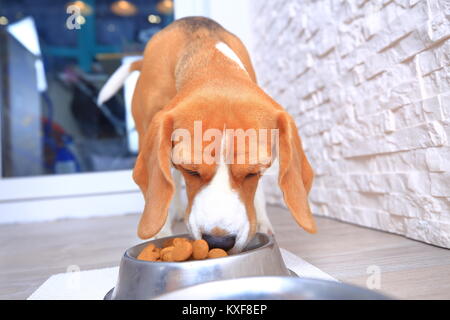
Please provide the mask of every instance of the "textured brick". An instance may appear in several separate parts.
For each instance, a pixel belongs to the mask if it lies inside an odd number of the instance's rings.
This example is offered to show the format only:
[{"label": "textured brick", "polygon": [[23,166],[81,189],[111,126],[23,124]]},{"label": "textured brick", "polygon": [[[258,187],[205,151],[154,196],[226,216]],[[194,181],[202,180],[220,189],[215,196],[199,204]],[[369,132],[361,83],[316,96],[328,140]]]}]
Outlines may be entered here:
[{"label": "textured brick", "polygon": [[[253,58],[260,85],[294,117],[316,176],[310,196],[311,207],[314,213],[407,236],[414,239],[450,248],[450,1],[440,0],[327,1],[253,0],[255,6],[254,23],[255,47]],[[266,186],[268,202],[282,205],[282,197],[273,176]]]},{"label": "textured brick", "polygon": [[430,173],[430,177],[432,185],[431,192],[432,195],[438,197],[450,197],[450,172],[443,172],[441,173]]}]

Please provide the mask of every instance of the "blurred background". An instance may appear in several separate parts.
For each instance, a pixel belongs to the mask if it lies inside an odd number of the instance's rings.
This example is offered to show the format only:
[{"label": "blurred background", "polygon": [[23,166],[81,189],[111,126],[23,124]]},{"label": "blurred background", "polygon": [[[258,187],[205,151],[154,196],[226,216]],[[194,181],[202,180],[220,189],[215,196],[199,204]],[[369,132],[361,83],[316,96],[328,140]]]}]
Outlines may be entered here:
[{"label": "blurred background", "polygon": [[2,27],[2,63],[5,68],[1,76],[5,95],[2,106],[4,133],[2,137],[2,178],[129,169],[134,165],[135,156],[133,127],[127,126],[127,120],[130,116],[123,95],[119,95],[100,108],[96,107],[95,102],[98,91],[107,78],[120,64],[125,55],[140,55],[149,38],[173,20],[173,3],[169,1],[115,1],[101,0],[68,2],[64,1],[15,1],[1,0],[0,23]]},{"label": "blurred background", "polygon": [[107,79],[124,60],[139,58],[148,40],[156,33],[174,20],[174,3],[170,0],[113,1],[109,0],[66,1],[62,0],[25,1],[0,0],[0,109],[1,113],[0,178],[0,223],[54,220],[58,218],[117,214],[136,212],[141,204],[137,189],[131,178],[131,173],[137,153],[137,137],[130,111],[133,82],[136,76],[112,99],[98,108],[95,103],[98,92]]},{"label": "blurred background", "polygon": [[[310,199],[314,214],[403,235],[418,240],[450,248],[450,71],[450,4],[444,0],[302,1],[236,0],[218,1],[196,0],[89,0],[72,2],[61,0],[0,0],[0,108],[1,112],[0,185],[0,223],[43,221],[73,217],[105,216],[140,212],[143,206],[141,195],[130,176],[137,152],[137,138],[130,112],[130,101],[136,74],[131,77],[118,95],[101,107],[94,105],[98,90],[116,68],[125,60],[138,58],[151,36],[177,18],[194,15],[211,17],[241,38],[249,50],[256,70],[259,85],[293,115],[316,176]],[[275,180],[267,184],[268,201],[273,205],[284,206]]]}]

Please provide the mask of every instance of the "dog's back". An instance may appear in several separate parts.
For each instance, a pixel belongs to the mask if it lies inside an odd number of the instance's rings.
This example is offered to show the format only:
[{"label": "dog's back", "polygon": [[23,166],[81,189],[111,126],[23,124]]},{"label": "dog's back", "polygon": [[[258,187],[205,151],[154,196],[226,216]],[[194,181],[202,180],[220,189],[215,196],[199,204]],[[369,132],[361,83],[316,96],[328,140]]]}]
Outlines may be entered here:
[{"label": "dog's back", "polygon": [[[243,64],[253,81],[256,81],[254,71],[247,51],[244,45],[239,38],[225,29],[218,23],[211,19],[203,17],[188,17],[177,20],[160,32],[155,39],[158,43],[158,38],[167,43],[177,42],[177,45],[172,45],[169,49],[168,55],[174,56],[176,60],[175,70],[175,78],[181,77],[183,72],[188,68],[196,68],[201,72],[205,71],[200,69],[205,68],[209,61],[209,59],[215,50],[211,50],[219,43],[228,46],[231,50]],[[175,54],[174,48],[180,48],[179,52]],[[154,48],[150,42],[148,47]]]},{"label": "dog's back", "polygon": [[209,71],[209,77],[220,77],[229,76],[228,72],[211,71],[211,60],[218,51],[216,45],[222,44],[241,61],[250,80],[256,82],[255,74],[247,50],[239,38],[226,30],[218,23],[210,19],[202,17],[186,17],[178,20],[156,34],[148,43],[144,53],[143,63],[140,68],[141,74],[137,84],[133,100],[133,112],[135,119],[140,119],[145,116],[147,122],[152,118],[154,114],[168,104],[171,99],[178,93],[184,84],[193,82],[194,78],[203,77]]},{"label": "dog's back", "polygon": [[165,29],[167,30],[171,28],[181,28],[185,33],[193,36],[199,31],[207,31],[212,35],[216,34],[220,35],[227,31],[217,22],[211,19],[203,17],[185,17],[175,21],[169,26]]}]

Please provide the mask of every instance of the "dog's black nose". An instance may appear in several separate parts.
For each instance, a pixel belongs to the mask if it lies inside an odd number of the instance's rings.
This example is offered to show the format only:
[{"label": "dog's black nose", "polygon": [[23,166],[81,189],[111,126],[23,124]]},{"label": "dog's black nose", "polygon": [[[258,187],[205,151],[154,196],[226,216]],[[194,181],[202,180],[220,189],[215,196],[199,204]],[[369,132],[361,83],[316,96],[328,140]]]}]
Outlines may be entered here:
[{"label": "dog's black nose", "polygon": [[234,246],[236,238],[236,235],[216,236],[208,234],[202,234],[202,239],[206,241],[208,244],[210,249],[217,248],[218,248],[222,249],[226,251],[230,250]]}]

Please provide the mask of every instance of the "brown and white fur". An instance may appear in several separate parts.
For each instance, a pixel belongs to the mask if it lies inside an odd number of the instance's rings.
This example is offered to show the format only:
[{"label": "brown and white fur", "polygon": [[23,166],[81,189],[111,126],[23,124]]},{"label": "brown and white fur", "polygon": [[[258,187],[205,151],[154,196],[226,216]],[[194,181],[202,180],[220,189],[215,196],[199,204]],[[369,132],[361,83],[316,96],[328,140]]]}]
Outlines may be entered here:
[{"label": "brown and white fur", "polygon": [[[231,252],[240,252],[257,231],[274,233],[266,213],[263,189],[259,182],[262,175],[274,162],[278,162],[279,170],[278,182],[286,204],[296,222],[308,232],[314,233],[316,229],[307,198],[313,179],[313,171],[304,153],[295,123],[288,113],[257,86],[255,73],[246,49],[239,39],[212,20],[200,17],[191,17],[178,20],[159,32],[148,42],[142,60],[120,67],[107,82],[99,94],[99,105],[115,94],[132,71],[140,71],[132,102],[132,111],[139,137],[139,153],[133,173],[134,180],[139,186],[145,198],[145,206],[138,228],[138,236],[145,239],[158,235],[166,235],[171,232],[171,224],[181,210],[180,194],[181,176],[185,179],[188,204],[182,215],[193,238],[212,237],[219,248],[222,239],[232,238]],[[245,164],[228,164],[224,161],[227,144],[225,136],[220,143],[220,153],[217,164],[194,164],[189,161],[175,165],[172,160],[174,144],[170,136],[175,129],[183,128],[194,134],[194,121],[202,120],[203,130],[229,128],[234,129],[263,128],[279,130],[279,158],[273,156],[269,163]],[[174,211],[167,217],[171,199]],[[273,146],[261,146],[271,150]],[[225,249],[230,249],[229,242]]]}]

